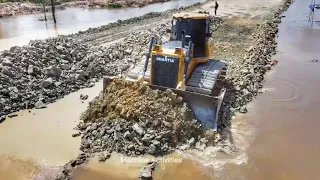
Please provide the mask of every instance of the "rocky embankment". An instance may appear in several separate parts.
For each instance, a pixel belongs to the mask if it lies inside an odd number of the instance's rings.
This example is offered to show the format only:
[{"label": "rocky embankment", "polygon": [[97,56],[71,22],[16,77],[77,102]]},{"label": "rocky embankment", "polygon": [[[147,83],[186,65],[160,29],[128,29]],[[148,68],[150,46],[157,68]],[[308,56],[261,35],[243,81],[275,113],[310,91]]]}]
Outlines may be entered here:
[{"label": "rocky embankment", "polygon": [[[171,0],[125,0],[121,1],[117,0],[85,0],[83,1],[78,1],[66,2],[55,6],[56,11],[57,10],[64,10],[71,7],[78,8],[88,8],[92,9],[101,8],[108,8],[113,9],[118,8],[122,8],[135,7],[133,8],[142,7],[151,4],[157,3],[161,3],[166,2]],[[27,2],[10,2],[6,3],[0,3],[0,18],[3,17],[17,15],[22,14],[26,14],[43,13],[43,8],[42,4],[38,4]],[[47,5],[46,8],[47,12],[51,11],[51,5]]]},{"label": "rocky embankment", "polygon": [[111,8],[120,8],[135,7],[135,8],[139,7],[143,7],[150,4],[167,2],[171,0],[125,0],[121,1],[117,0],[90,0],[88,1],[87,2],[87,6],[93,8],[106,8],[104,7]]},{"label": "rocky embankment", "polygon": [[[65,37],[50,38],[42,41],[38,40],[30,42],[27,46],[19,47],[13,47],[7,51],[3,51],[0,56],[1,61],[0,70],[0,89],[1,93],[0,98],[0,107],[2,116],[23,109],[34,108],[32,107],[40,108],[45,107],[45,104],[54,102],[57,99],[61,98],[65,95],[85,87],[91,87],[104,75],[108,75],[112,76],[120,74],[126,70],[138,60],[143,57],[143,46],[138,46],[131,43],[130,37],[127,38],[127,43],[119,43],[109,47],[90,47],[79,40]],[[144,39],[148,42],[148,37]]]},{"label": "rocky embankment", "polygon": [[87,8],[96,9],[107,8],[111,9],[124,8],[130,8],[130,7],[134,8],[143,7],[150,4],[167,2],[171,0],[85,0],[83,1],[75,1],[63,3],[62,2],[62,6],[67,7]]},{"label": "rocky embankment", "polygon": [[[0,3],[0,18],[2,17],[24,14],[43,13],[43,6],[41,5],[36,4],[27,2],[22,3],[18,2],[10,2],[6,3]],[[56,10],[63,10],[66,8],[63,6],[55,6]],[[51,11],[51,7],[47,6],[46,9],[47,13],[49,11]]]}]

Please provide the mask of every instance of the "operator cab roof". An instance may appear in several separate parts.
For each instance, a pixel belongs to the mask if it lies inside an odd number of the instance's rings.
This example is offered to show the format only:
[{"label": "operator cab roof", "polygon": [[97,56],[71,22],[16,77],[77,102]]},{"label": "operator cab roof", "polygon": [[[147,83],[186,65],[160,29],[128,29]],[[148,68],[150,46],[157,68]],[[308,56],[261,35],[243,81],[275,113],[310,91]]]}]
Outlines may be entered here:
[{"label": "operator cab roof", "polygon": [[173,14],[173,17],[178,18],[184,18],[199,19],[205,19],[209,18],[210,15],[208,14],[196,12],[179,12],[181,13],[177,13]]}]

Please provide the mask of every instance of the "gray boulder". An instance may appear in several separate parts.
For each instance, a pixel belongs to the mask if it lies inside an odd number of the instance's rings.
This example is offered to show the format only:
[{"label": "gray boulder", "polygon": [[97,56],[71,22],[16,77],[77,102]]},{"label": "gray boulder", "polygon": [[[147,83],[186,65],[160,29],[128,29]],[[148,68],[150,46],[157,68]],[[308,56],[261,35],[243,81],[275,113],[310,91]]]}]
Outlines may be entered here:
[{"label": "gray boulder", "polygon": [[52,85],[53,83],[53,79],[52,78],[48,78],[42,82],[42,87],[45,88],[46,88]]},{"label": "gray boulder", "polygon": [[61,69],[56,67],[50,66],[49,67],[45,69],[45,72],[47,76],[55,77],[59,77],[61,75],[62,71]]},{"label": "gray boulder", "polygon": [[132,126],[132,127],[134,131],[138,133],[139,135],[143,135],[144,133],[144,132],[143,128],[136,123]]},{"label": "gray boulder", "polygon": [[36,105],[34,105],[36,109],[40,109],[45,108],[47,107],[45,103],[44,104],[43,99],[40,98],[35,104]]}]

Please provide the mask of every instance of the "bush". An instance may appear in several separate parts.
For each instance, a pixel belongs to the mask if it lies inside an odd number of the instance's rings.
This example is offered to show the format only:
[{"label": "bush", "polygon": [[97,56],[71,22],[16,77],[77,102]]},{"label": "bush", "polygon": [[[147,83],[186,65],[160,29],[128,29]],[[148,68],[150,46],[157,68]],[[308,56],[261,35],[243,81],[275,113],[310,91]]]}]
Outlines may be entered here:
[{"label": "bush", "polygon": [[118,3],[111,3],[106,6],[111,9],[122,8],[123,7],[122,4]]},{"label": "bush", "polygon": [[64,3],[65,2],[71,2],[75,0],[56,0],[56,2]]}]

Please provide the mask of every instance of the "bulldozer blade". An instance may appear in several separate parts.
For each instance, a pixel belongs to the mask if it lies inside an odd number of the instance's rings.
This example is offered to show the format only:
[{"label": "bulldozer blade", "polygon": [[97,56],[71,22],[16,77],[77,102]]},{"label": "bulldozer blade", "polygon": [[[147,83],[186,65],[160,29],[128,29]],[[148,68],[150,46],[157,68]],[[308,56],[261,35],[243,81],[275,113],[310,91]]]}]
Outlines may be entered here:
[{"label": "bulldozer blade", "polygon": [[[150,85],[148,84],[149,87],[154,90],[157,89],[163,91],[170,89],[175,93],[183,98],[183,101],[187,103],[189,108],[192,110],[197,119],[204,128],[216,131],[217,129],[217,122],[219,119],[219,112],[225,93],[226,89],[222,89],[219,95],[217,96],[211,96],[184,90],[174,89],[160,86]],[[107,77],[105,77],[103,81],[103,89],[107,88],[110,83],[111,83],[113,78]]]},{"label": "bulldozer blade", "polygon": [[219,112],[225,93],[225,89],[222,89],[219,95],[215,97],[216,96],[211,96],[184,90],[175,89],[163,87],[161,86],[150,85],[148,86],[152,89],[157,89],[165,91],[165,90],[170,89],[175,93],[183,98],[183,101],[187,103],[189,107],[193,112],[197,119],[205,129],[217,130],[217,122],[219,119]]}]

